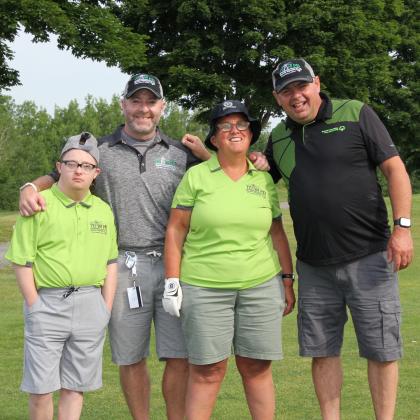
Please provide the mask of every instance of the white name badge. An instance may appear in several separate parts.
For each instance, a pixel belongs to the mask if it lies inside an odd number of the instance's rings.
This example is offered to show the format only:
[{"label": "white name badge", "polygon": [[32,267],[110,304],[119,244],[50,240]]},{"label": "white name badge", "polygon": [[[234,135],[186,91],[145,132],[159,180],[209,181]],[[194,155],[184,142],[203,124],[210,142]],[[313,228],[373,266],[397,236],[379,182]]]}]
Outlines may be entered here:
[{"label": "white name badge", "polygon": [[127,288],[127,293],[130,310],[131,309],[143,307],[143,303],[142,298],[141,291],[139,286],[135,286]]}]

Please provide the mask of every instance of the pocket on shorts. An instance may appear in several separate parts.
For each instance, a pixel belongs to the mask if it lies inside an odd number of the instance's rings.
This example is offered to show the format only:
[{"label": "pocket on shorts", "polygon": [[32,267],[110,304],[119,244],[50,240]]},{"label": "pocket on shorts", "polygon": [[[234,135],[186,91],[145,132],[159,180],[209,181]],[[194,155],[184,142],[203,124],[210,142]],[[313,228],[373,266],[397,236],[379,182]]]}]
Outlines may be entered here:
[{"label": "pocket on shorts", "polygon": [[383,346],[384,348],[395,347],[399,345],[401,340],[400,334],[401,318],[401,309],[399,301],[395,300],[388,300],[386,301],[380,301],[380,309],[382,317],[382,330]]},{"label": "pocket on shorts", "polygon": [[29,316],[38,311],[42,308],[43,304],[40,294],[38,296],[34,303],[30,306],[27,305],[25,301],[24,302],[24,315]]},{"label": "pocket on shorts", "polygon": [[108,318],[111,316],[111,312],[108,308],[102,295],[102,293],[99,293],[99,298],[102,306]]}]

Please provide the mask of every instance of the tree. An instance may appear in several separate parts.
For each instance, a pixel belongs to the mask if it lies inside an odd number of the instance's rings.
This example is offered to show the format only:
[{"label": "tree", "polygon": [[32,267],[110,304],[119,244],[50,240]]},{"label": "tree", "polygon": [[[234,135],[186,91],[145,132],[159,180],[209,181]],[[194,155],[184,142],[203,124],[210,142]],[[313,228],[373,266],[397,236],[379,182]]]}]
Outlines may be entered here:
[{"label": "tree", "polygon": [[288,0],[137,0],[101,1],[3,0],[5,21],[2,38],[15,34],[17,22],[21,22],[37,41],[46,40],[49,32],[58,33],[61,47],[69,47],[77,55],[107,60],[109,64],[118,62],[122,70],[132,72],[145,71],[155,74],[162,80],[167,98],[189,109],[208,110],[214,103],[227,98],[244,100],[253,115],[259,116],[264,126],[271,116],[281,114],[272,97],[271,73],[276,64],[281,60],[293,57],[305,57],[321,77],[324,89],[335,97],[349,97],[359,99],[372,105],[391,132],[410,170],[414,171],[420,165],[419,158],[419,53],[420,37],[418,0]]},{"label": "tree", "polygon": [[108,66],[118,65],[125,72],[130,72],[146,63],[145,50],[145,36],[136,33],[129,28],[124,26],[110,11],[106,6],[110,2],[89,0],[85,1],[39,0],[1,0],[0,5],[0,17],[2,24],[0,28],[0,89],[5,88],[19,84],[19,75],[17,71],[9,67],[5,59],[13,59],[13,53],[6,41],[12,42],[15,38],[21,24],[25,29],[25,31],[34,35],[34,42],[45,42],[49,40],[51,34],[56,34],[58,38],[58,48],[63,49],[69,49],[76,57],[89,58],[100,61],[105,61]]},{"label": "tree", "polygon": [[148,70],[158,76],[164,83],[168,97],[188,108],[207,108],[224,98],[244,99],[253,114],[258,115],[265,125],[271,115],[280,115],[271,95],[271,71],[280,60],[295,57],[305,57],[321,77],[323,88],[333,96],[357,98],[372,105],[390,130],[408,163],[418,167],[419,162],[413,160],[419,148],[419,66],[418,62],[420,37],[417,0],[375,0],[366,2],[359,0],[296,0],[292,1],[270,0],[188,0],[143,2],[144,7],[138,7],[138,0],[124,0],[111,6],[116,16],[127,26],[148,37],[147,46]]}]

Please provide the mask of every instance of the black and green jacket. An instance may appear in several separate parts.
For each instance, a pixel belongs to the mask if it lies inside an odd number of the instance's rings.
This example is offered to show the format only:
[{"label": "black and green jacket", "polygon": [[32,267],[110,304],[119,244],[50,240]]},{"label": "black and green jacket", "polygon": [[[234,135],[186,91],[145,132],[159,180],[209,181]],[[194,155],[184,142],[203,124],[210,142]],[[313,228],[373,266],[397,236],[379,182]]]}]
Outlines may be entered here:
[{"label": "black and green jacket", "polygon": [[376,175],[376,169],[382,162],[398,153],[385,127],[371,108],[357,100],[330,100],[325,94],[321,93],[323,101],[315,121],[302,126],[288,118],[272,131],[267,147],[266,154],[271,167],[271,173],[275,182],[283,178],[288,188],[290,209],[297,241],[297,258],[312,265],[328,265],[346,262],[386,249],[389,233],[387,213],[382,194]]}]

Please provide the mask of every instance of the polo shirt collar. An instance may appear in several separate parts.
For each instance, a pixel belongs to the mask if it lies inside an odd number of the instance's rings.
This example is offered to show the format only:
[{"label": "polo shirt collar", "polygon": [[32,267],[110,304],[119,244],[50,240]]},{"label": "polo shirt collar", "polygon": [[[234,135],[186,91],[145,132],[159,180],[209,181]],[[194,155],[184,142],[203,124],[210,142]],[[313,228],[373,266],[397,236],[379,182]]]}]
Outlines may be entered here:
[{"label": "polo shirt collar", "polygon": [[[332,104],[330,99],[325,93],[321,92],[320,91],[320,96],[322,100],[322,103],[315,118],[315,122],[324,121],[331,118],[332,116]],[[286,122],[286,127],[290,129],[295,129],[303,126],[300,124],[293,120],[289,117],[287,117]]]},{"label": "polo shirt collar", "polygon": [[[209,160],[208,159],[207,164],[211,172],[216,172],[222,169],[218,160],[217,155],[216,153],[213,153]],[[253,172],[257,170],[251,161],[247,158],[248,166],[248,174],[252,174]]]},{"label": "polo shirt collar", "polygon": [[[125,124],[121,124],[116,130],[113,134],[108,146],[112,147],[116,145],[117,144],[124,144],[122,137],[122,132],[124,125]],[[167,147],[169,147],[168,137],[162,132],[160,130],[158,126],[156,130],[155,143],[161,143],[165,145]]]},{"label": "polo shirt collar", "polygon": [[[52,192],[57,199],[66,207],[69,208],[75,206],[78,202],[75,201],[70,198],[66,195],[59,189],[57,184],[55,183],[51,188]],[[89,190],[89,192],[82,201],[78,203],[83,206],[84,207],[89,208],[92,206],[93,202],[93,197]]]}]

